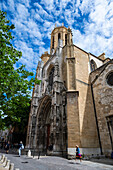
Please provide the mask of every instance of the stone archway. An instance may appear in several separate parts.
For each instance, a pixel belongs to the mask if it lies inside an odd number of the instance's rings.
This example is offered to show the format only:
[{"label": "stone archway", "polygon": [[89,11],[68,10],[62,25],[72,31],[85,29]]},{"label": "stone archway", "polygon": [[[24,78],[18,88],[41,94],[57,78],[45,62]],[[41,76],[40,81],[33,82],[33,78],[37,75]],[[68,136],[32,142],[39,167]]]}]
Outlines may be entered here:
[{"label": "stone archway", "polygon": [[[62,97],[58,92],[57,96],[52,96],[46,95],[42,97],[44,98],[39,99],[39,106],[37,114],[35,137],[36,135],[36,146],[37,150],[41,152],[42,155],[45,154],[59,155],[66,156],[67,150],[67,133],[66,114],[66,108],[65,93],[64,95],[62,91]],[[57,99],[59,98],[61,103],[62,101],[62,105],[60,105],[58,104],[56,99]],[[50,148],[52,148],[53,152],[49,152]]]},{"label": "stone archway", "polygon": [[52,141],[52,113],[51,98],[48,96],[46,96],[42,99],[38,113],[37,128],[37,147],[41,152],[45,152],[46,153],[48,148]]}]

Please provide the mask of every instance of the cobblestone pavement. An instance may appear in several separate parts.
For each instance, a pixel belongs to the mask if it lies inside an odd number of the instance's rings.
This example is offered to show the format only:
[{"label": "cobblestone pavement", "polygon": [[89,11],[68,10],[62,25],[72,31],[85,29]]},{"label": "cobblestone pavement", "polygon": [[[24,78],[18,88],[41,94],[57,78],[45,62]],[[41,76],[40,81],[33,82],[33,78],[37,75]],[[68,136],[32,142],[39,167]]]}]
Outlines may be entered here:
[{"label": "cobblestone pavement", "polygon": [[[39,157],[29,158],[27,156],[23,155],[21,157],[17,157],[19,156],[15,154],[5,154],[7,158],[12,162],[10,163],[14,163],[15,167],[15,168],[19,168],[21,170],[113,170],[113,166],[111,165],[104,164],[90,161],[84,161],[84,159],[81,163],[78,159],[77,161],[73,160],[68,160],[60,157],[50,156],[40,156],[40,159],[37,158]],[[0,153],[1,156],[3,154],[1,153]]]}]

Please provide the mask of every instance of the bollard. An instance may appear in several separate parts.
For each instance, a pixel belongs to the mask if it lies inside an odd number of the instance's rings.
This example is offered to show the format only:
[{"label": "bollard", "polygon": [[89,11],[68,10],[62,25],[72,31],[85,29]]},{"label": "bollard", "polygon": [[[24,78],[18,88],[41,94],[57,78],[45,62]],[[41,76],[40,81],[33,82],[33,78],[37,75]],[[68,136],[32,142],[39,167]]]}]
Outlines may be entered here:
[{"label": "bollard", "polygon": [[10,165],[10,160],[7,160],[5,167],[5,168],[9,169]]},{"label": "bollard", "polygon": [[29,149],[27,156],[30,157],[31,157],[31,151]]},{"label": "bollard", "polygon": [[10,166],[9,170],[14,170],[14,163],[11,163]]},{"label": "bollard", "polygon": [[2,154],[0,161],[3,159],[3,155]]},{"label": "bollard", "polygon": [[39,150],[38,159],[40,158],[40,152]]},{"label": "bollard", "polygon": [[1,159],[0,163],[3,163],[5,158],[5,155],[2,155],[2,159]]},{"label": "bollard", "polygon": [[33,159],[35,155],[35,148],[33,151]]},{"label": "bollard", "polygon": [[3,161],[2,166],[5,166],[7,161],[7,157],[5,157],[4,159],[4,163]]}]

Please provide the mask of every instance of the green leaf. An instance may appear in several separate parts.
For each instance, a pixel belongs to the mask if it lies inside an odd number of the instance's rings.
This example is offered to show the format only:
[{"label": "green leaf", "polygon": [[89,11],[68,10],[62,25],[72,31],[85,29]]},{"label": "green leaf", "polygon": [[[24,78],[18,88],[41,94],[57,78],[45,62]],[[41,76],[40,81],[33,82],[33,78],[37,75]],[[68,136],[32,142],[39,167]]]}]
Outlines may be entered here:
[{"label": "green leaf", "polygon": [[15,69],[15,65],[22,56],[22,52],[15,49],[11,43],[13,40],[12,32],[14,28],[14,24],[10,24],[10,21],[6,19],[6,12],[4,12],[0,10],[0,110],[2,115],[0,115],[0,129],[3,129],[11,125],[15,126],[15,123],[19,126],[22,131],[21,127],[24,128],[27,126],[29,113],[30,103],[30,96],[29,94],[35,83],[39,84],[41,80],[34,79],[34,75],[33,73],[26,70],[25,65],[22,64],[19,68]]}]

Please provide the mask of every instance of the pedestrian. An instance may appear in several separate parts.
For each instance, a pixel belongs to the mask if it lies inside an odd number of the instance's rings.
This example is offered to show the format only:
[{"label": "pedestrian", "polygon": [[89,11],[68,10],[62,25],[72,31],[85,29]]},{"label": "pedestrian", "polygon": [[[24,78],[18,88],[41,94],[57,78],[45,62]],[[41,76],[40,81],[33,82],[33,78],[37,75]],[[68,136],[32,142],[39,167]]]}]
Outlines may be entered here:
[{"label": "pedestrian", "polygon": [[7,155],[9,152],[10,142],[8,141],[5,146],[6,152]]},{"label": "pedestrian", "polygon": [[48,148],[50,152],[51,151],[53,150],[53,144],[50,144]]},{"label": "pedestrian", "polygon": [[21,150],[24,149],[24,145],[23,145],[22,141],[20,141],[19,148],[19,156],[21,156]]},{"label": "pedestrian", "polygon": [[76,145],[76,159],[80,159],[80,163],[82,161],[82,157],[80,153],[80,149],[78,145]]}]

